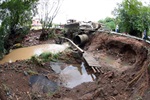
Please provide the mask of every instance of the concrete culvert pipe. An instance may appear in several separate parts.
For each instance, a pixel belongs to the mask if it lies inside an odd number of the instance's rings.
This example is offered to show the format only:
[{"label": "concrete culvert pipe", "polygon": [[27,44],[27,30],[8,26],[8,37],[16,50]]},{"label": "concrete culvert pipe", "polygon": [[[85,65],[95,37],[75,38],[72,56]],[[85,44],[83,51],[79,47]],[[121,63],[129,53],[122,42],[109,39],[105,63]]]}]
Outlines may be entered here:
[{"label": "concrete culvert pipe", "polygon": [[86,43],[89,39],[88,35],[84,34],[80,35],[78,35],[74,38],[74,42],[79,45]]}]

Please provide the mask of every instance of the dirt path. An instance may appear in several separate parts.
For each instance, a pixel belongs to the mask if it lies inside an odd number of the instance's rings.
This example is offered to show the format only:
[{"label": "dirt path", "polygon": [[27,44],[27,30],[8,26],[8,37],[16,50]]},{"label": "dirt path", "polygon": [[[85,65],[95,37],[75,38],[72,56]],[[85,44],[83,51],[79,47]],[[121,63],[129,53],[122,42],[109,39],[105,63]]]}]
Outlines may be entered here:
[{"label": "dirt path", "polygon": [[[88,52],[92,53],[94,57],[99,63],[101,65],[101,69],[104,73],[93,73],[92,69],[86,66],[86,70],[89,75],[95,76],[94,81],[92,82],[86,82],[79,85],[73,88],[68,88],[63,86],[59,86],[58,89],[54,89],[56,92],[45,92],[49,90],[44,88],[44,92],[38,91],[35,85],[31,85],[29,81],[31,76],[36,75],[42,75],[46,76],[46,80],[50,80],[57,83],[59,79],[59,74],[57,73],[51,68],[49,63],[44,63],[44,68],[34,63],[29,60],[19,61],[12,63],[6,63],[0,66],[0,83],[1,81],[0,90],[1,90],[0,95],[0,99],[4,100],[8,99],[13,100],[139,100],[141,97],[144,100],[148,100],[149,96],[149,72],[148,68],[149,64],[149,50],[150,46],[146,43],[144,41],[140,41],[133,39],[121,36],[113,35],[105,33],[96,33],[91,39],[90,43],[87,43],[84,49]],[[38,38],[40,33],[41,32],[36,32],[36,34],[32,32],[32,33],[27,36],[23,43],[24,46],[28,46],[33,45],[44,43],[54,43],[54,39],[43,42],[39,42]],[[75,64],[80,63],[81,65],[82,59],[76,58],[76,54],[69,53],[66,58],[63,56],[63,62],[70,64],[74,63]],[[62,66],[61,69],[65,69],[65,66]],[[55,85],[52,86],[55,87]],[[78,81],[80,80],[75,80]]]}]

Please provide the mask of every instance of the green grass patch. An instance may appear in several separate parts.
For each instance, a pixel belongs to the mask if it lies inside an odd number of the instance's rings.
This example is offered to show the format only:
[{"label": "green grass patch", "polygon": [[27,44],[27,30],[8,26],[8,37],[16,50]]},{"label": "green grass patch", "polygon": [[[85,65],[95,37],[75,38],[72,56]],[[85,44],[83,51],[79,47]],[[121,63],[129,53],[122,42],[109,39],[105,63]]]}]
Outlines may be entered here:
[{"label": "green grass patch", "polygon": [[46,52],[42,53],[39,57],[43,62],[52,61],[57,61],[59,57],[59,53],[55,54],[54,54],[50,52]]},{"label": "green grass patch", "polygon": [[56,54],[54,54],[50,52],[45,52],[39,55],[40,56],[35,55],[31,57],[30,61],[35,64],[39,66],[44,67],[45,62],[52,62],[50,61],[55,62],[61,61],[67,63],[72,63],[70,64],[74,63],[78,63],[76,61],[82,60],[82,58],[80,54],[73,52],[71,52],[73,51],[68,49],[62,52],[60,52]]},{"label": "green grass patch", "polygon": [[30,60],[36,63],[39,63],[51,61],[55,62],[59,60],[58,59],[60,55],[60,53],[54,54],[50,52],[45,52],[43,53],[38,56],[36,55],[32,56]]}]

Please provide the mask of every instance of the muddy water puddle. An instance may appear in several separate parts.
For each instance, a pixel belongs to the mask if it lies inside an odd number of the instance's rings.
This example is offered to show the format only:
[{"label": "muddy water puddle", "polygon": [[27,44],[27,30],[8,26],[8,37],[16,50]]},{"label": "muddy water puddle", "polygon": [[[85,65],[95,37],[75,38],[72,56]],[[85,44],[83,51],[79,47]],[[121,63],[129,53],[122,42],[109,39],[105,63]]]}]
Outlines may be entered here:
[{"label": "muddy water puddle", "polygon": [[131,64],[130,66],[127,62],[120,61],[122,60],[119,58],[117,59],[109,55],[103,55],[103,53],[100,57],[101,62],[100,60],[100,62],[113,68],[119,71],[123,71],[129,68],[131,68]]},{"label": "muddy water puddle", "polygon": [[83,62],[80,66],[79,64],[75,65],[68,65],[64,63],[58,63],[54,62],[50,64],[53,70],[58,74],[59,74],[59,79],[58,84],[69,88],[72,88],[85,82],[93,82],[96,78],[94,74],[90,73],[89,73],[86,71],[84,63]]},{"label": "muddy water puddle", "polygon": [[66,49],[69,45],[65,43],[65,44],[60,45],[56,44],[46,44],[34,46],[22,48],[13,50],[0,61],[0,64],[2,64],[6,62],[11,62],[9,63],[14,62],[17,60],[23,60],[28,59],[32,56],[35,55],[39,55],[44,52],[48,52],[57,53],[62,51]]}]

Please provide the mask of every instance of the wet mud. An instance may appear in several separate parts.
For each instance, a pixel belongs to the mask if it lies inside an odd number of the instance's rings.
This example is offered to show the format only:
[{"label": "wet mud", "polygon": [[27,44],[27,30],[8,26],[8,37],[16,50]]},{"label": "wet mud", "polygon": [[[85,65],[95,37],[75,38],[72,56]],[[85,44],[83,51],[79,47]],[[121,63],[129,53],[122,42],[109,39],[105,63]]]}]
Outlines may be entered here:
[{"label": "wet mud", "polygon": [[[137,100],[141,99],[148,100],[149,96],[149,73],[148,67],[150,63],[150,57],[149,53],[150,48],[149,44],[145,43],[146,42],[130,38],[106,33],[95,33],[88,43],[85,45],[84,50],[91,53],[94,58],[98,61],[101,67],[102,72],[94,73],[91,67],[87,66],[82,57],[77,57],[77,53],[67,53],[67,56],[63,56],[59,62],[50,62],[44,63],[44,66],[39,66],[29,60],[26,60],[9,63],[1,64],[0,67],[0,82],[2,83],[0,86],[1,91],[0,94],[0,98],[3,100],[7,99],[18,100],[16,99],[25,100]],[[37,78],[39,76],[43,80]],[[28,44],[27,42],[23,44]],[[38,84],[35,82],[40,82]],[[43,86],[42,80],[44,84]]]}]

